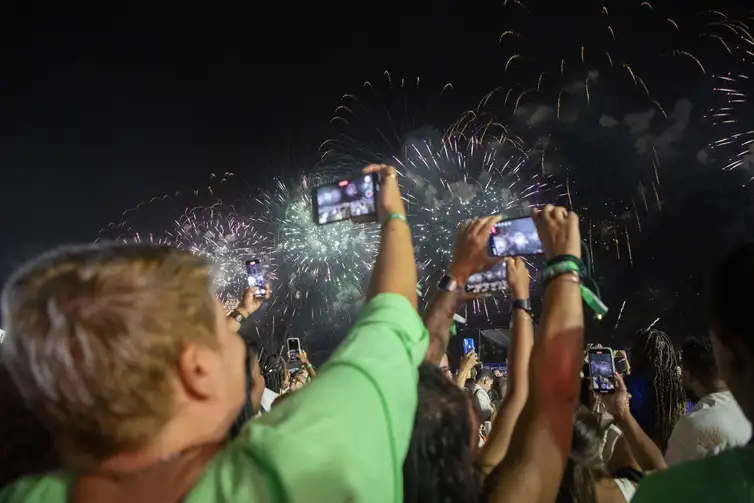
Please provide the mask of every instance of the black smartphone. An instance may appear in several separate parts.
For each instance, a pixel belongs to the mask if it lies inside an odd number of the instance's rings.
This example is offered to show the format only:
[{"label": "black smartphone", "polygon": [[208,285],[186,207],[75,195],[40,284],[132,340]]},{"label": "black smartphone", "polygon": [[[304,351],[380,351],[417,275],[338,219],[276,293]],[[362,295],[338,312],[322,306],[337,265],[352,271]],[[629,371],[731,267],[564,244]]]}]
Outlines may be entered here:
[{"label": "black smartphone", "polygon": [[464,356],[471,352],[475,351],[475,342],[473,338],[464,338],[463,341],[463,354]]},{"label": "black smartphone", "polygon": [[492,229],[489,239],[488,249],[489,255],[496,257],[501,257],[535,255],[543,253],[543,248],[532,217],[522,217],[498,222]]},{"label": "black smartphone", "polygon": [[266,286],[265,272],[261,260],[257,258],[246,260],[247,279],[249,288],[251,288],[255,297],[262,298],[266,296]]},{"label": "black smartphone", "polygon": [[626,358],[624,354],[620,352],[617,352],[613,359],[614,363],[614,367],[617,373],[623,376],[627,375],[628,369],[628,363]]},{"label": "black smartphone", "polygon": [[588,349],[587,361],[589,368],[589,376],[593,391],[597,393],[611,393],[615,391],[615,370],[612,349],[605,347],[593,348]]},{"label": "black smartphone", "polygon": [[469,277],[466,284],[465,289],[467,293],[476,294],[494,293],[507,289],[507,269],[505,263],[498,263],[489,270],[474,274]]},{"label": "black smartphone", "polygon": [[377,195],[379,188],[379,174],[366,174],[351,180],[345,180],[313,188],[312,198],[313,216],[315,224],[322,225],[348,220],[354,220],[360,222],[377,221]]},{"label": "black smartphone", "polygon": [[288,351],[289,360],[293,361],[298,360],[298,356],[301,350],[300,342],[299,338],[288,338],[286,342]]}]

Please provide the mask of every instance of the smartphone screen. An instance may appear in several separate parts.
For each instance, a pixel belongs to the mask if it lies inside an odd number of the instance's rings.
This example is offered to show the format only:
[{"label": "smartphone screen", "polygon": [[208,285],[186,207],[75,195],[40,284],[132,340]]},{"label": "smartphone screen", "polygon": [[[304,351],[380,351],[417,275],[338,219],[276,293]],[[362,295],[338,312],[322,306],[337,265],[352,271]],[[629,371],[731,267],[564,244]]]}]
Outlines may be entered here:
[{"label": "smartphone screen", "polygon": [[626,357],[621,354],[617,354],[614,358],[614,365],[616,372],[624,376],[626,375],[628,370]]},{"label": "smartphone screen", "polygon": [[463,354],[465,355],[469,353],[470,352],[475,351],[475,343],[473,338],[464,338],[463,341]]},{"label": "smartphone screen", "polygon": [[299,338],[288,338],[287,341],[287,346],[288,350],[289,360],[297,360],[299,354],[301,350]]},{"label": "smartphone screen", "polygon": [[476,294],[492,293],[502,291],[507,288],[507,281],[506,277],[507,271],[505,263],[495,264],[491,269],[470,276],[467,281],[465,288],[467,293]]},{"label": "smartphone screen", "polygon": [[537,232],[533,219],[530,217],[524,217],[499,222],[492,229],[489,239],[489,253],[491,256],[500,257],[534,255],[543,253],[542,244]]},{"label": "smartphone screen", "polygon": [[323,225],[351,219],[357,219],[361,221],[376,220],[377,216],[377,208],[375,195],[378,189],[377,174],[368,174],[352,180],[344,180],[315,188],[312,197],[314,222],[319,225]]},{"label": "smartphone screen", "polygon": [[615,377],[614,379],[615,370],[611,348],[601,347],[599,348],[591,348],[588,352],[588,362],[592,387],[594,392],[599,393],[611,393],[615,391]]},{"label": "smartphone screen", "polygon": [[265,279],[264,268],[260,260],[255,258],[246,261],[246,266],[248,282],[248,286],[253,290],[253,294],[257,297],[265,297],[266,293],[265,284],[266,283]]}]

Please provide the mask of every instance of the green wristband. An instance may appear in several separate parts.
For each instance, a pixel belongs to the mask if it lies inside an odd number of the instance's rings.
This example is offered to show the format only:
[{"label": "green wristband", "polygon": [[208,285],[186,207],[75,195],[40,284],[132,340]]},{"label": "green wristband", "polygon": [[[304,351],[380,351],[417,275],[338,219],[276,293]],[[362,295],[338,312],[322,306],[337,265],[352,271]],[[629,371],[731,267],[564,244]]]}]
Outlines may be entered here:
[{"label": "green wristband", "polygon": [[383,224],[385,224],[392,220],[400,220],[404,222],[404,223],[408,223],[406,216],[400,213],[388,213],[385,218]]}]

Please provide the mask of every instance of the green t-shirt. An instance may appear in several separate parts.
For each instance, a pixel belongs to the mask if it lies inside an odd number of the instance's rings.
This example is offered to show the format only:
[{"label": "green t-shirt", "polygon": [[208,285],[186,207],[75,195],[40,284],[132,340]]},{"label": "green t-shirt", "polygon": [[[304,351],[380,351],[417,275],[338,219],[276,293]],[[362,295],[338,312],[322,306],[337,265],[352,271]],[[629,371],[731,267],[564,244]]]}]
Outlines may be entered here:
[{"label": "green t-shirt", "polygon": [[[406,299],[396,294],[381,294],[366,304],[359,319],[345,340],[313,381],[270,412],[246,425],[239,436],[209,462],[202,476],[186,498],[184,503],[246,502],[301,502],[320,503],[354,502],[399,503],[402,499],[402,464],[409,445],[417,403],[418,366],[423,361],[428,343],[428,334],[418,313]],[[0,492],[0,503],[65,503],[72,475],[61,472],[34,478],[22,479]]]},{"label": "green t-shirt", "polygon": [[715,456],[695,461],[683,463],[667,470],[655,473],[641,482],[631,503],[747,503],[754,502],[754,446],[746,446],[724,452]]}]

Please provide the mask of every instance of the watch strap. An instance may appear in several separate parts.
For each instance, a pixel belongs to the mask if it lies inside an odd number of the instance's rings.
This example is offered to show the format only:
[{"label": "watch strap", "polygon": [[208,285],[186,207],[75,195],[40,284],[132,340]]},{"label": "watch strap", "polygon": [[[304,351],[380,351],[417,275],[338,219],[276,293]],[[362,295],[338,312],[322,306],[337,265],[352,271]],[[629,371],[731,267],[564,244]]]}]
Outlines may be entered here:
[{"label": "watch strap", "polygon": [[245,316],[235,309],[233,309],[229,314],[228,316],[240,323],[242,323],[246,318]]},{"label": "watch strap", "polygon": [[513,300],[512,305],[512,310],[520,309],[526,312],[531,315],[532,311],[530,298],[526,299],[517,299]]},{"label": "watch strap", "polygon": [[438,289],[448,292],[458,292],[460,284],[456,279],[449,275],[444,275],[438,283]]}]

